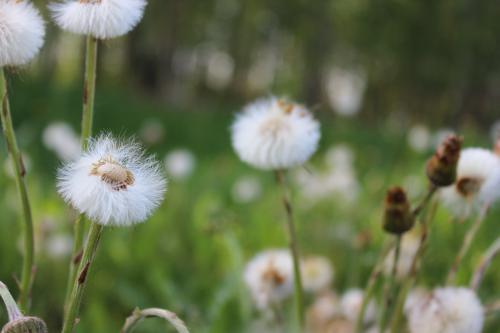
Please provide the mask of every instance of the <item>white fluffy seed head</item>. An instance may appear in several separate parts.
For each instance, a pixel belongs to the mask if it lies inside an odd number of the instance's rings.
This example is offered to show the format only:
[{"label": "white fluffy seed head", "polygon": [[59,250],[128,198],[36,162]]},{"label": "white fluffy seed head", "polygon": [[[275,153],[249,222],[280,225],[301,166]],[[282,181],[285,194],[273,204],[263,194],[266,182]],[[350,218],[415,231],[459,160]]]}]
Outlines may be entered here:
[{"label": "white fluffy seed head", "polygon": [[257,307],[261,310],[267,309],[274,304],[280,303],[287,298],[293,293],[293,265],[290,253],[286,250],[267,250],[256,255],[246,266],[244,273],[244,280]]},{"label": "white fluffy seed head", "polygon": [[[358,289],[350,289],[345,292],[341,298],[340,302],[340,306],[341,312],[343,316],[352,322],[356,322],[358,316],[362,306],[364,294],[362,290]],[[376,304],[373,300],[370,301],[366,310],[364,321],[365,323],[369,323],[375,320],[377,308],[376,309]]]},{"label": "white fluffy seed head", "polygon": [[484,314],[482,306],[476,294],[473,290],[466,288],[458,288],[448,287],[446,288],[438,288],[431,293],[412,298],[410,303],[405,306],[406,313],[410,330],[411,333],[481,333],[484,321]]},{"label": "white fluffy seed head", "polygon": [[166,181],[160,171],[159,163],[152,157],[146,157],[140,146],[134,141],[119,141],[108,135],[103,135],[90,141],[88,150],[77,160],[66,164],[58,172],[58,190],[63,199],[81,213],[86,214],[92,221],[104,225],[126,226],[142,222],[148,218],[163,199],[166,188]]},{"label": "white fluffy seed head", "polygon": [[330,286],[332,282],[334,274],[333,268],[329,260],[326,258],[318,256],[314,256],[305,258],[301,262],[301,269],[303,281],[303,286],[306,291],[314,293],[321,292],[327,290]]},{"label": "white fluffy seed head", "polygon": [[90,35],[98,39],[108,39],[118,37],[124,35],[133,29],[141,20],[147,3],[146,0],[66,0],[62,2],[53,3],[50,7],[54,21],[64,30],[77,34]]},{"label": "white fluffy seed head", "polygon": [[0,67],[24,65],[33,59],[37,54],[43,44],[45,33],[45,29],[44,22],[38,10],[29,2],[25,0],[0,0]]},{"label": "white fluffy seed head", "polygon": [[457,217],[466,217],[482,205],[492,203],[500,198],[500,157],[496,155],[490,150],[479,148],[467,148],[461,152],[457,167],[457,177],[454,184],[443,189],[441,193],[441,197],[444,205]]},{"label": "white fluffy seed head", "polygon": [[317,148],[320,137],[320,126],[309,111],[303,106],[273,97],[268,99],[261,99],[245,107],[242,113],[238,115],[232,126],[232,144],[240,159],[255,167],[266,170],[286,169],[303,164],[310,158]]}]

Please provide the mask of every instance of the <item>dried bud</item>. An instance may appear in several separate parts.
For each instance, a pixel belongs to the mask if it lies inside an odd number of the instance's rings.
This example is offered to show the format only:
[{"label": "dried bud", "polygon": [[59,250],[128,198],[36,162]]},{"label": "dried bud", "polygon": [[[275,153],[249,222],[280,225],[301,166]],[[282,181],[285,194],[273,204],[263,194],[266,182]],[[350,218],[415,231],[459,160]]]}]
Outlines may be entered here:
[{"label": "dried bud", "polygon": [[408,201],[405,191],[400,187],[395,187],[388,190],[385,201],[385,205],[383,227],[387,232],[399,235],[404,233],[413,227],[415,219],[411,211],[410,203]]},{"label": "dried bud", "polygon": [[48,333],[47,327],[44,321],[38,318],[34,317],[22,317],[18,319],[10,322],[3,327],[1,333]]},{"label": "dried bud", "polygon": [[0,296],[3,300],[7,309],[9,320],[9,322],[2,328],[1,333],[48,333],[47,327],[43,320],[35,317],[27,317],[23,316],[8,289],[1,281],[0,283]]},{"label": "dried bud", "polygon": [[450,135],[441,143],[436,152],[427,163],[426,172],[429,179],[434,186],[440,187],[452,185],[455,181],[456,177],[457,164],[459,159],[462,142],[462,138],[455,135]]}]

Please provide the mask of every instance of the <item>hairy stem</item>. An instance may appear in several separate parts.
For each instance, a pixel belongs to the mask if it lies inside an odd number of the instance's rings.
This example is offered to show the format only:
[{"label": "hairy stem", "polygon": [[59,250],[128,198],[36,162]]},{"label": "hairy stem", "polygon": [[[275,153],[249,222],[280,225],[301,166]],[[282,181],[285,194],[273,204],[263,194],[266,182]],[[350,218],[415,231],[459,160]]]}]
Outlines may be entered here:
[{"label": "hairy stem", "polygon": [[458,271],[460,265],[464,258],[467,254],[477,233],[485,218],[488,211],[489,205],[485,204],[481,210],[478,216],[467,232],[465,236],[461,247],[448,274],[446,282],[447,285],[451,285],[455,284],[456,278]]},{"label": "hairy stem", "polygon": [[380,327],[380,331],[384,332],[393,306],[395,296],[397,293],[397,286],[396,281],[398,264],[400,255],[401,245],[401,235],[396,236],[396,240],[394,248],[394,254],[391,272],[389,278],[387,290],[385,295],[384,306],[382,311]]},{"label": "hairy stem", "polygon": [[276,177],[278,184],[282,187],[283,197],[283,202],[287,217],[287,221],[286,225],[288,233],[289,245],[293,260],[294,280],[295,303],[296,305],[297,316],[301,331],[304,329],[305,321],[305,316],[303,298],[303,293],[302,280],[300,266],[300,254],[294,222],[293,211],[291,203],[288,185],[287,186],[285,171],[281,170],[276,170]]},{"label": "hairy stem", "polygon": [[[86,57],[83,92],[83,105],[81,129],[81,146],[84,151],[87,147],[88,141],[92,134],[92,130],[94,109],[95,92],[96,88],[97,64],[98,40],[90,36],[87,36],[86,47]],[[85,218],[83,214],[75,220],[73,234],[74,241],[68,277],[65,301],[65,310],[67,310],[69,300],[76,276],[82,253],[82,249],[85,232]]]},{"label": "hairy stem", "polygon": [[488,249],[481,259],[478,265],[475,270],[473,277],[471,281],[470,286],[473,290],[478,290],[483,278],[485,273],[487,269],[491,264],[495,257],[500,254],[500,237],[495,240],[495,241]]},{"label": "hairy stem", "polygon": [[8,89],[5,77],[4,70],[0,67],[0,116],[2,123],[3,130],[14,173],[15,180],[21,203],[23,216],[24,247],[23,258],[22,272],[20,284],[20,294],[18,299],[18,303],[22,311],[27,311],[33,281],[34,261],[34,238],[32,214],[25,180],[26,172],[22,156],[19,150],[13,126],[8,97]]},{"label": "hairy stem", "polygon": [[16,303],[9,291],[6,285],[4,284],[0,281],[0,296],[2,299],[6,307],[8,315],[9,321],[13,321],[18,319],[22,317],[23,316]]},{"label": "hairy stem", "polygon": [[76,324],[84,291],[88,278],[88,274],[94,260],[103,230],[103,226],[96,223],[92,223],[89,232],[87,242],[84,248],[82,258],[78,270],[78,275],[74,283],[67,307],[63,326],[62,333],[72,333]]},{"label": "hairy stem", "polygon": [[379,258],[373,268],[364,291],[363,296],[363,300],[357,319],[355,333],[362,333],[364,329],[364,320],[366,311],[369,303],[375,291],[376,283],[382,271],[383,264],[385,259],[391,248],[392,247],[388,244],[383,249],[380,254]]}]

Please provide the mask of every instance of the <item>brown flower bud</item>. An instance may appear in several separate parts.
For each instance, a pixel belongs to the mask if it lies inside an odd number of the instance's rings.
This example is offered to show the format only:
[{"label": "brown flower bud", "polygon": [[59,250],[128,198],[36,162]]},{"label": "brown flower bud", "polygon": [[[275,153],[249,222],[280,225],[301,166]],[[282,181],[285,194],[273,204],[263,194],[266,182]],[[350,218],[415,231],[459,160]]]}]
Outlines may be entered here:
[{"label": "brown flower bud", "polygon": [[457,163],[459,159],[462,142],[462,138],[455,135],[450,135],[441,143],[436,152],[427,163],[426,168],[426,172],[429,179],[433,185],[439,187],[448,186],[454,183],[456,178]]},{"label": "brown flower bud", "polygon": [[24,317],[24,316],[12,321],[11,321],[4,326],[1,333],[48,333],[47,327],[44,321],[38,318],[34,317]]},{"label": "brown flower bud", "polygon": [[408,201],[405,191],[400,187],[395,187],[388,190],[385,200],[384,218],[383,225],[384,230],[390,233],[400,235],[411,229],[413,227],[415,219],[411,211],[410,203]]}]

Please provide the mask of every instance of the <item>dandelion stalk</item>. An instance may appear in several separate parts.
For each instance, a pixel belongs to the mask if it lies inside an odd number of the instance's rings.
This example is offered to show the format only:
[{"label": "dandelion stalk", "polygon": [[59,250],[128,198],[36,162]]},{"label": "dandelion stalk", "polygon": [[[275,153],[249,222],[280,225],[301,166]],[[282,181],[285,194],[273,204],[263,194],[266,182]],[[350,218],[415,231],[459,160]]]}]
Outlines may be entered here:
[{"label": "dandelion stalk", "polygon": [[[86,49],[86,55],[85,74],[83,92],[83,106],[81,130],[81,140],[82,150],[87,149],[88,140],[92,134],[95,93],[96,87],[97,63],[98,40],[91,36],[87,36]],[[65,301],[65,310],[69,301],[76,276],[78,267],[80,262],[85,231],[85,219],[82,214],[75,220],[73,234],[74,240],[68,278]]]},{"label": "dandelion stalk", "polygon": [[397,235],[395,244],[394,249],[394,255],[392,267],[391,272],[388,283],[385,298],[385,302],[381,317],[380,331],[383,333],[387,324],[389,314],[393,305],[394,298],[397,293],[396,277],[397,273],[397,269],[400,255],[401,245],[401,235]]},{"label": "dandelion stalk", "polygon": [[446,282],[447,285],[453,285],[455,282],[459,267],[462,261],[467,254],[477,233],[479,230],[485,218],[489,208],[489,204],[485,204],[481,210],[478,216],[467,232],[465,236],[461,247],[448,274]]},{"label": "dandelion stalk", "polygon": [[302,281],[300,267],[300,257],[298,243],[294,222],[293,211],[290,198],[289,189],[287,185],[285,171],[281,170],[276,170],[276,177],[278,184],[282,187],[283,193],[283,202],[287,217],[287,222],[286,226],[288,231],[289,245],[293,260],[294,278],[294,286],[296,309],[300,328],[303,329],[305,324],[305,317],[303,299],[303,294]]},{"label": "dandelion stalk", "polygon": [[1,67],[0,70],[0,98],[1,102],[0,109],[0,115],[7,148],[10,154],[15,180],[21,203],[23,215],[24,246],[22,272],[20,284],[20,294],[18,300],[19,305],[22,311],[27,311],[30,296],[30,292],[33,282],[34,260],[34,239],[32,215],[25,179],[26,173],[21,153],[19,150],[13,126],[8,97],[8,89],[4,71]]},{"label": "dandelion stalk", "polygon": [[166,310],[157,308],[153,308],[145,309],[141,310],[137,308],[126,320],[124,325],[120,332],[121,333],[131,333],[134,329],[142,320],[155,317],[164,319],[170,323],[174,327],[178,333],[190,333],[186,326],[184,322],[174,313]]},{"label": "dandelion stalk", "polygon": [[98,246],[104,227],[101,225],[96,223],[92,223],[89,232],[88,239],[83,251],[82,258],[78,270],[78,277],[74,282],[66,313],[63,326],[62,333],[72,333],[77,321],[77,319],[84,291],[88,278],[88,274],[94,261]]},{"label": "dandelion stalk", "polygon": [[374,266],[371,273],[364,291],[363,301],[357,318],[355,333],[362,333],[364,328],[364,321],[366,310],[371,299],[375,291],[376,282],[382,271],[383,263],[391,247],[390,245],[386,245],[384,249],[381,252],[379,258],[377,262]]},{"label": "dandelion stalk", "polygon": [[487,269],[491,264],[495,257],[500,254],[500,236],[488,249],[481,259],[481,260],[476,268],[472,279],[470,284],[470,288],[477,291],[481,283],[485,273]]},{"label": "dandelion stalk", "polygon": [[[417,251],[412,260],[408,276],[405,279],[397,296],[395,306],[392,317],[390,329],[390,333],[400,333],[400,328],[402,320],[404,305],[408,294],[417,279],[419,264],[424,256],[428,241],[429,231],[429,225],[433,220],[437,207],[437,200],[431,207],[429,212],[426,217],[422,219],[420,223],[421,227],[421,231],[420,242]],[[418,211],[415,208],[414,214],[420,213],[423,209],[423,208]],[[425,200],[426,206],[430,203],[430,198]],[[429,192],[435,193],[436,189],[432,187]]]}]

